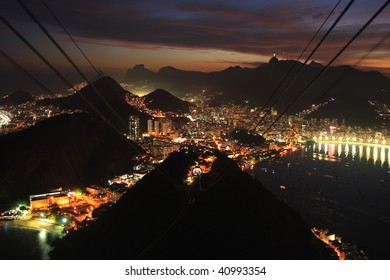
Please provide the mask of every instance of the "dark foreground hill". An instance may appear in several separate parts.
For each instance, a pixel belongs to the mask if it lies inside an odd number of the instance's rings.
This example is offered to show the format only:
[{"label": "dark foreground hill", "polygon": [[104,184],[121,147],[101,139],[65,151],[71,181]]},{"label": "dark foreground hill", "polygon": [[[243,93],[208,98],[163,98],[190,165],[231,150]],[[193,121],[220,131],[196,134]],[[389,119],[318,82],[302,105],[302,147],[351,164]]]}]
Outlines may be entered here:
[{"label": "dark foreground hill", "polygon": [[193,106],[191,103],[184,101],[177,97],[173,95],[169,92],[162,89],[156,89],[156,90],[144,96],[146,106],[150,109],[160,110],[164,112],[171,112],[180,114],[181,113],[186,113],[190,112],[190,107]]},{"label": "dark foreground hill", "polygon": [[107,120],[118,130],[124,132],[128,132],[128,121],[130,115],[140,116],[141,127],[143,131],[146,131],[146,123],[149,116],[131,106],[125,101],[125,96],[130,93],[124,90],[116,81],[109,77],[102,77],[91,85],[87,86],[74,94],[70,96],[56,99],[45,99],[37,102],[37,105],[41,105],[46,106],[50,105],[65,109],[81,110],[87,112],[97,115]]},{"label": "dark foreground hill", "polygon": [[333,257],[321,241],[317,240],[303,221],[299,214],[277,199],[257,181],[241,171],[233,161],[221,155],[212,165],[212,172],[203,175],[201,183],[195,182],[193,188],[185,187],[182,182],[187,176],[187,172],[197,156],[191,152],[182,151],[172,154],[156,169],[144,177],[119,200],[106,214],[87,228],[71,233],[55,243],[55,248],[51,253],[51,258],[58,259],[327,259]]},{"label": "dark foreground hill", "polygon": [[17,91],[7,96],[0,99],[0,106],[13,106],[23,104],[25,103],[34,101],[35,99],[31,94],[23,91]]},{"label": "dark foreground hill", "polygon": [[16,199],[27,199],[28,195],[46,192],[50,189],[72,185],[99,183],[113,176],[123,174],[131,169],[131,159],[143,152],[141,148],[118,133],[94,115],[83,113],[68,115],[62,115],[48,119],[18,133],[5,135],[0,137],[1,156],[0,161],[0,208],[4,208],[9,203]]}]

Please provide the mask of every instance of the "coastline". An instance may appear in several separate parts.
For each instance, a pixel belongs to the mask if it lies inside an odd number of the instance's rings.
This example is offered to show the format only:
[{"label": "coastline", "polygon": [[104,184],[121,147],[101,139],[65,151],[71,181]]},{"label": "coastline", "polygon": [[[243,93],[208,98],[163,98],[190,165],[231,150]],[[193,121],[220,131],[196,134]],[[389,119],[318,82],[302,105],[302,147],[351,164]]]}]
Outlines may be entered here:
[{"label": "coastline", "polygon": [[266,188],[301,214],[309,226],[326,230],[335,235],[341,237],[344,245],[349,248],[356,244],[366,252],[369,259],[388,259],[389,255],[385,247],[388,247],[389,243],[386,233],[389,229],[388,198],[389,200],[390,172],[389,164],[390,158],[390,153],[388,149],[374,153],[376,149],[366,147],[354,149],[350,146],[345,145],[337,146],[333,149],[330,144],[326,150],[324,144],[320,150],[314,149],[312,145],[296,153],[291,153],[283,157],[278,157],[257,163],[251,173],[255,178],[260,179]]},{"label": "coastline", "polygon": [[58,237],[62,237],[64,234],[62,233],[63,229],[63,226],[46,222],[42,220],[29,218],[31,219],[18,220],[6,221],[0,221],[0,226],[5,227],[10,227],[24,229],[39,231],[41,230],[45,230],[58,236]]}]

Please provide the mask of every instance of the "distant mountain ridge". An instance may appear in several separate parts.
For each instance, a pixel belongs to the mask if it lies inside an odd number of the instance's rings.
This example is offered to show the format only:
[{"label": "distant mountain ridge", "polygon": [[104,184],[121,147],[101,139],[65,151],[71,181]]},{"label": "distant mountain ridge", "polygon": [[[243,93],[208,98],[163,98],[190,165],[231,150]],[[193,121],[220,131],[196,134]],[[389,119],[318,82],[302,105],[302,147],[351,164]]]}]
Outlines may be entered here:
[{"label": "distant mountain ridge", "polygon": [[[130,77],[127,79],[125,79],[127,83],[128,82],[134,82],[142,80],[146,80],[153,79],[156,73],[152,71],[145,68],[143,63],[139,65],[135,65],[132,70],[131,77]],[[129,69],[128,72],[130,71]]]},{"label": "distant mountain ridge", "polygon": [[[181,70],[170,67],[163,67],[157,73],[146,69],[142,64],[128,70],[123,81],[131,83],[140,82],[141,87],[154,88],[163,88],[178,96],[183,96],[188,93],[206,90],[210,92],[223,92],[222,98],[226,100],[235,100],[239,101],[248,100],[264,107],[265,102],[275,91],[289,70],[293,69],[287,80],[279,89],[278,94],[284,89],[288,82],[300,69],[303,63],[290,60],[274,60],[254,68],[230,67],[222,71],[211,72],[207,73]],[[337,118],[344,118],[349,123],[366,125],[378,124],[378,120],[373,117],[375,113],[368,103],[369,100],[382,102],[390,105],[390,78],[378,72],[372,71],[362,71],[349,66],[335,66],[328,69],[317,83],[316,82],[288,113],[292,114],[310,106],[314,103],[319,103],[334,98],[337,102],[333,104],[334,109],[328,111],[326,107],[315,113],[312,117],[327,117],[332,118],[334,111],[338,112]],[[276,109],[282,110],[300,93],[304,90],[309,83],[324,67],[320,64],[314,61],[304,67],[303,71],[283,97],[277,104]],[[371,112],[367,118],[362,118],[361,110]]]},{"label": "distant mountain ridge", "polygon": [[114,176],[123,174],[131,170],[133,158],[145,151],[133,142],[126,139],[123,135],[119,134],[95,115],[84,113],[75,114],[56,116],[38,123],[32,127],[16,133],[0,136],[1,155],[0,160],[0,208],[4,208],[6,203],[16,199],[28,199],[28,195],[46,192],[50,189],[67,186],[70,184],[75,185],[101,183]]}]

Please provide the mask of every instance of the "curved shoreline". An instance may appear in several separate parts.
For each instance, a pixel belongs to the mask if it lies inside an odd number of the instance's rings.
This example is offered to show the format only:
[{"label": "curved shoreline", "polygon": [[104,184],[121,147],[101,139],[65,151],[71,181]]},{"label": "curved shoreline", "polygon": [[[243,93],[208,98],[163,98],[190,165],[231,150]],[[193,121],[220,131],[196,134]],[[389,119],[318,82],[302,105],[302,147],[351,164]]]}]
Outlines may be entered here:
[{"label": "curved shoreline", "polygon": [[41,230],[45,230],[57,235],[61,238],[64,234],[62,233],[63,229],[63,226],[58,225],[49,223],[34,219],[27,219],[25,220],[20,220],[4,221],[0,221],[0,226],[9,226],[15,228],[25,229],[32,230],[40,231]]},{"label": "curved shoreline", "polygon": [[390,145],[389,144],[373,143],[362,142],[346,141],[328,140],[317,140],[319,139],[313,141],[318,144],[334,144],[349,145],[364,146],[368,147],[372,147],[385,148],[390,149]]}]

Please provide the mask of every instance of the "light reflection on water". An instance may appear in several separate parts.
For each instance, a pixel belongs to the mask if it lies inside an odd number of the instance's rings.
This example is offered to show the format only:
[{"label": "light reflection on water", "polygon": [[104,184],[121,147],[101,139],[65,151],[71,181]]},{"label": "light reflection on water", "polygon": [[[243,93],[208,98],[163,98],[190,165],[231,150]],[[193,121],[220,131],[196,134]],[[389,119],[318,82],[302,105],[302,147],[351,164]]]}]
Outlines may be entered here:
[{"label": "light reflection on water", "polygon": [[338,155],[340,158],[342,150],[341,144],[338,144],[337,153],[338,151]]},{"label": "light reflection on water", "polygon": [[38,230],[12,226],[12,221],[0,221],[0,259],[7,260],[20,260],[27,259],[25,260],[38,259],[49,259],[49,253],[52,249],[52,243],[58,236],[54,233],[50,232],[45,229]]},{"label": "light reflection on water", "polygon": [[317,158],[321,160],[332,160],[336,158],[340,160],[347,159],[354,161],[365,161],[373,165],[377,165],[383,168],[389,168],[390,156],[390,149],[385,147],[376,147],[364,146],[360,145],[357,149],[356,145],[342,144],[337,144],[337,149],[334,143],[330,144],[326,143],[320,143],[318,144],[313,144],[313,158]]},{"label": "light reflection on water", "polygon": [[390,149],[388,149],[388,153],[387,158],[389,159],[388,163],[390,160]]},{"label": "light reflection on water", "polygon": [[366,157],[367,161],[369,161],[371,156],[371,147],[369,146],[367,147],[366,148]]},{"label": "light reflection on water", "polygon": [[352,160],[355,160],[356,154],[356,145],[352,145],[352,152],[351,157],[352,155]]},{"label": "light reflection on water", "polygon": [[[351,143],[347,146],[341,143],[330,144],[322,143],[305,146],[307,149],[281,157],[258,163],[253,174],[268,190],[299,212],[308,224],[329,229],[367,250],[370,258],[385,259],[390,259],[390,240],[387,235],[390,230],[390,170],[389,166],[390,160],[390,151],[388,147],[370,147]],[[262,172],[264,168],[275,172]]]}]

